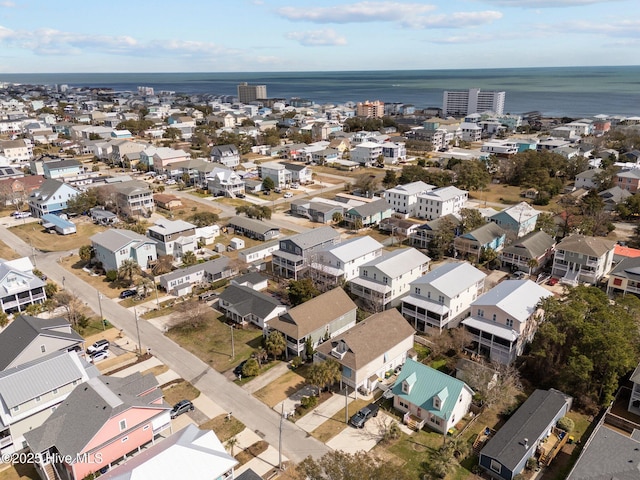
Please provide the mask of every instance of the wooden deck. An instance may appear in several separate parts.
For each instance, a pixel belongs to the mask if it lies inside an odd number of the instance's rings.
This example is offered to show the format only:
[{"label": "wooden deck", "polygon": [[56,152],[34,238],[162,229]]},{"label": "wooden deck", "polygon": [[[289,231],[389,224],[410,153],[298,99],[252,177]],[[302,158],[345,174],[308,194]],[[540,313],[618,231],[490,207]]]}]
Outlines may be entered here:
[{"label": "wooden deck", "polygon": [[538,447],[539,459],[539,463],[545,466],[549,466],[552,461],[569,439],[569,434],[563,430],[556,427],[554,427],[550,436],[546,438],[544,442]]},{"label": "wooden deck", "polygon": [[477,456],[480,451],[484,446],[489,439],[497,432],[489,427],[485,427],[477,436],[473,444],[473,451]]}]

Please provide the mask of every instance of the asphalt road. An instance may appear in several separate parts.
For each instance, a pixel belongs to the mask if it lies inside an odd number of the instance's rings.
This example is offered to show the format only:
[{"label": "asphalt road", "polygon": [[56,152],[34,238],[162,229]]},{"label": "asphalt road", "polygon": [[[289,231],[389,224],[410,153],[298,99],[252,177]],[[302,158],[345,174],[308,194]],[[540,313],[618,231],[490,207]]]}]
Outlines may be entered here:
[{"label": "asphalt road", "polygon": [[[278,449],[280,416],[240,387],[231,382],[199,359],[165,336],[151,324],[143,320],[136,321],[134,314],[114,301],[104,299],[101,306],[105,318],[137,343],[139,337],[143,351],[150,347],[151,353],[223,408],[228,411],[272,445]],[[0,227],[1,239],[22,256],[28,256],[35,260],[37,267],[51,279],[61,285],[64,276],[64,287],[79,297],[95,312],[99,312],[98,291],[63,268],[57,261],[69,252],[44,253],[36,251],[33,256],[31,247],[4,227]],[[283,452],[291,461],[298,462],[309,456],[317,458],[328,452],[329,448],[288,421],[284,421],[282,439]]]}]

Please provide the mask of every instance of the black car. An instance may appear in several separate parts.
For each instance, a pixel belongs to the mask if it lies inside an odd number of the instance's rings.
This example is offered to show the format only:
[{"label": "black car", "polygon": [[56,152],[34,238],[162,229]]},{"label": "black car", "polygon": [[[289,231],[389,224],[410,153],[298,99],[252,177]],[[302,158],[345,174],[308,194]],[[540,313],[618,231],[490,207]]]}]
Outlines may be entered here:
[{"label": "black car", "polygon": [[133,289],[129,289],[121,292],[119,296],[122,299],[124,299],[138,295],[137,294],[137,290]]},{"label": "black car", "polygon": [[363,428],[367,420],[372,417],[376,417],[379,410],[379,406],[373,403],[361,409],[354,415],[351,417],[350,422],[351,425],[357,428]]},{"label": "black car", "polygon": [[265,190],[264,189],[263,194],[267,196],[271,194],[271,191],[269,190]]},{"label": "black car", "polygon": [[235,377],[239,377],[241,376],[243,372],[243,368],[247,361],[248,360],[244,360],[234,368],[233,373],[237,376]]},{"label": "black car", "polygon": [[173,419],[184,413],[190,411],[194,411],[195,408],[192,402],[188,400],[181,400],[173,406],[170,412],[171,419]]},{"label": "black car", "polygon": [[247,196],[246,195],[242,193],[238,193],[237,195],[236,193],[236,197],[242,199],[243,199]]}]

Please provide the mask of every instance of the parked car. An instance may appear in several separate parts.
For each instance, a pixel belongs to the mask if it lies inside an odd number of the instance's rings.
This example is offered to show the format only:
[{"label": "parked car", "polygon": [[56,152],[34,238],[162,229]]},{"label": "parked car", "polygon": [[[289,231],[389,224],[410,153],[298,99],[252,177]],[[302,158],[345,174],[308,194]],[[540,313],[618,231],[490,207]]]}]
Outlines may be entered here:
[{"label": "parked car", "polygon": [[110,342],[106,339],[102,339],[97,341],[86,349],[89,354],[94,354],[99,352],[106,351],[108,350],[110,346]]},{"label": "parked car", "polygon": [[290,188],[295,189],[301,188],[300,187],[299,183],[293,183],[290,186]]},{"label": "parked car", "polygon": [[275,188],[274,191],[277,195],[278,194],[282,193],[282,190],[279,188]]},{"label": "parked car", "polygon": [[517,279],[523,279],[528,277],[528,275],[526,272],[520,271],[516,271],[513,275],[514,278]]},{"label": "parked car", "polygon": [[547,282],[548,285],[553,286],[557,284],[559,280],[558,278],[552,277]]},{"label": "parked car", "polygon": [[133,289],[129,289],[121,292],[119,296],[120,299],[124,299],[138,295],[137,294],[137,290]]},{"label": "parked car", "polygon": [[103,351],[99,351],[89,356],[89,362],[94,363],[96,363],[105,359],[109,357],[109,353],[107,349]]},{"label": "parked car", "polygon": [[170,412],[171,419],[173,419],[180,415],[189,411],[193,411],[195,408],[192,402],[188,400],[181,400],[173,406]]},{"label": "parked car", "polygon": [[351,425],[357,428],[363,428],[368,419],[377,416],[379,409],[379,405],[372,403],[359,410],[356,414],[351,417],[350,422]]},{"label": "parked car", "polygon": [[177,183],[176,180],[172,179],[170,179],[165,182],[166,185],[175,185]]},{"label": "parked car", "polygon": [[294,195],[290,192],[286,192],[283,197],[284,198],[292,198],[293,196]]},{"label": "parked car", "polygon": [[242,193],[238,193],[237,195],[236,193],[236,197],[242,199],[243,199],[247,196],[246,195]]},{"label": "parked car", "polygon": [[12,214],[16,219],[21,219],[31,217],[31,212],[27,212],[17,211]]},{"label": "parked car", "polygon": [[265,195],[270,195],[271,193],[271,191],[269,190],[264,190],[263,193]]},{"label": "parked car", "polygon": [[203,301],[207,301],[212,299],[216,297],[218,295],[216,292],[210,291],[206,291],[208,292],[204,292],[199,295],[199,300]]}]

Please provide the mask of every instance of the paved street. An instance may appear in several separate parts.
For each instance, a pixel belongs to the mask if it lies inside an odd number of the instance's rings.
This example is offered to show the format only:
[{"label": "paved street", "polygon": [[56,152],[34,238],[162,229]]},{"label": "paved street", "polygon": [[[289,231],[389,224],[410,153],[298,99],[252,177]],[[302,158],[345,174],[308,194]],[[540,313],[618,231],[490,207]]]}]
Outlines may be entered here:
[{"label": "paved street", "polygon": [[[144,320],[138,320],[139,336],[134,314],[114,301],[102,301],[103,314],[117,329],[122,329],[127,336],[137,342],[139,337],[144,349],[150,348],[152,353],[171,369],[190,382],[224,409],[236,417],[272,445],[278,446],[280,418],[278,414],[255,398],[251,394],[229,381],[222,375],[166,337],[156,327]],[[37,267],[53,280],[61,284],[64,276],[66,288],[78,296],[95,312],[99,312],[98,297],[96,290],[63,268],[57,261],[69,252],[42,253],[35,251],[35,261]],[[307,456],[320,457],[330,449],[290,422],[283,422],[283,449],[286,456],[297,463]],[[2,226],[0,230],[3,241],[20,255],[32,257],[31,247]]]}]

